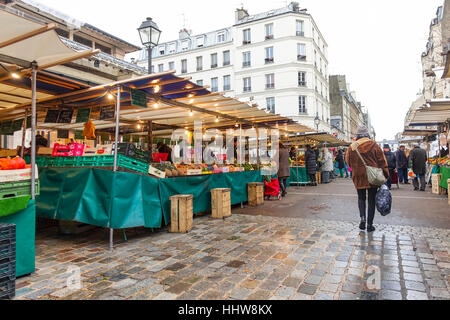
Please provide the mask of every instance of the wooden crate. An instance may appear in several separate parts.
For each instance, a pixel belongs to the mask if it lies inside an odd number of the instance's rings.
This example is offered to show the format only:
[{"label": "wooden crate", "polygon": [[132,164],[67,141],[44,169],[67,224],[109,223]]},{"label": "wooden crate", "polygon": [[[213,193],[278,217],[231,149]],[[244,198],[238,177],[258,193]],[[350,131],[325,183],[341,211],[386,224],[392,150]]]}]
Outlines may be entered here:
[{"label": "wooden crate", "polygon": [[448,196],[448,203],[450,206],[450,179],[448,179],[447,182],[448,190],[447,188]]},{"label": "wooden crate", "polygon": [[192,229],[193,225],[193,195],[177,195],[170,197],[171,205],[171,219],[170,232],[175,233],[187,233]]},{"label": "wooden crate", "polygon": [[212,218],[220,219],[231,216],[231,189],[227,188],[219,188],[213,189],[211,191]]},{"label": "wooden crate", "polygon": [[432,177],[432,193],[435,194],[440,195],[444,195],[445,193],[445,189],[441,187],[440,186],[441,179],[442,175],[440,174],[433,174]]},{"label": "wooden crate", "polygon": [[0,149],[0,158],[7,157],[14,157],[18,155],[17,149]]},{"label": "wooden crate", "polygon": [[265,184],[257,182],[259,183],[249,183],[248,186],[248,204],[251,206],[256,206],[260,205],[264,203],[264,185]]}]

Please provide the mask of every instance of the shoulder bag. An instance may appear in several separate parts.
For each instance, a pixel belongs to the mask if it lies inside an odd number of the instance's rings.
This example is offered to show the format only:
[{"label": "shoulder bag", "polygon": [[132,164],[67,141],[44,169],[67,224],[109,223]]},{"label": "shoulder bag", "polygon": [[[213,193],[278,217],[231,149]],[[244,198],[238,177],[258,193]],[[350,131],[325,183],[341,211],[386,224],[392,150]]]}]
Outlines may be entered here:
[{"label": "shoulder bag", "polygon": [[360,153],[355,143],[353,143],[355,150],[359,156],[365,167],[366,168],[367,176],[369,184],[374,186],[379,187],[386,183],[387,179],[385,177],[381,168],[374,167],[368,166],[363,158]]}]

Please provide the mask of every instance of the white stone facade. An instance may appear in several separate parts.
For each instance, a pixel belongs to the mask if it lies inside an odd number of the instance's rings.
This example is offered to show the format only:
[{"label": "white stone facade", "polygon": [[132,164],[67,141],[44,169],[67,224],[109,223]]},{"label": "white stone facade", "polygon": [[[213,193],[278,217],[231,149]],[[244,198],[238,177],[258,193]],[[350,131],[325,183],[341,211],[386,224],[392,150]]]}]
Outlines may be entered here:
[{"label": "white stone facade", "polygon": [[[315,129],[314,119],[318,114],[320,121],[319,131],[330,131],[330,115],[327,44],[310,14],[298,9],[298,4],[292,3],[287,7],[251,16],[243,9],[237,10],[235,24],[231,27],[200,35],[191,36],[187,30],[180,31],[180,39],[161,44],[153,50],[152,63],[154,72],[165,71],[172,69],[176,70],[176,75],[191,77],[193,81],[210,87],[212,91],[226,92],[226,96],[232,96],[244,101],[251,101],[261,108],[270,110],[278,114],[291,117],[303,124]],[[142,51],[138,64],[144,68],[147,64],[146,51]],[[197,70],[197,57],[202,57],[202,70]],[[229,52],[230,61],[224,65],[224,52]],[[213,54],[217,54],[217,66],[212,65]],[[186,70],[182,70],[182,60],[186,60]],[[229,78],[230,86],[224,86]],[[245,60],[250,54],[249,62]]]}]

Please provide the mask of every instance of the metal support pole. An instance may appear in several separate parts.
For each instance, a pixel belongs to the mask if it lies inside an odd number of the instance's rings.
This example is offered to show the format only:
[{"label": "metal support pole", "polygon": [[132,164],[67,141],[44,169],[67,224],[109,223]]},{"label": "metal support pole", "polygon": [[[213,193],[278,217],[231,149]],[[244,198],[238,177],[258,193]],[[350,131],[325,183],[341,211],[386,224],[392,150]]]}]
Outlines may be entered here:
[{"label": "metal support pole", "polygon": [[[35,160],[36,154],[36,88],[37,68],[37,64],[34,60],[32,63],[32,103],[31,127],[31,198],[34,200],[36,197],[35,183],[36,177],[36,169],[35,171],[36,163],[36,158]],[[25,121],[26,123],[26,118]]]},{"label": "metal support pole", "polygon": [[152,68],[151,70],[152,64],[152,49],[150,44],[148,47],[148,74],[152,74]]},{"label": "metal support pole", "polygon": [[24,152],[26,136],[27,125],[28,111],[29,110],[25,109],[25,117],[23,126],[22,137],[22,142],[21,157],[22,159],[24,156]]},{"label": "metal support pole", "polygon": [[114,172],[118,171],[117,170],[118,147],[119,131],[120,108],[121,91],[121,87],[119,86],[118,86],[117,98],[116,111],[116,119],[115,134],[115,138],[114,151],[115,149],[114,156]]},{"label": "metal support pole", "polygon": [[259,140],[259,129],[257,124],[255,124],[256,136],[256,140],[257,156],[257,160],[258,170],[260,170],[261,163],[260,158]]},{"label": "metal support pole", "polygon": [[[118,85],[117,99],[116,116],[115,139],[114,150],[114,172],[117,172],[117,168],[118,150],[119,129],[120,109],[121,89],[120,85],[119,87]],[[113,249],[113,235],[114,231],[111,227],[110,230],[110,234],[109,245],[111,252]]]},{"label": "metal support pole", "polygon": [[[240,162],[239,164],[241,167],[242,163],[242,123],[240,123],[240,129],[239,146],[239,158]],[[244,162],[245,164],[245,160],[244,158]]]},{"label": "metal support pole", "polygon": [[152,150],[153,142],[153,123],[150,119],[150,121],[148,121],[148,149],[150,153],[150,156],[152,156],[153,148]]}]

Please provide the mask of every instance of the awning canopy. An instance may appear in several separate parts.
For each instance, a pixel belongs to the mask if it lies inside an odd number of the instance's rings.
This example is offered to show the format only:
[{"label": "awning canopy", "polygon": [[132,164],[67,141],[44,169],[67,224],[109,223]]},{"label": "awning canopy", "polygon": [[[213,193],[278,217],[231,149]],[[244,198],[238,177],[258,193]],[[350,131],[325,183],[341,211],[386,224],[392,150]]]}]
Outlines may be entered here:
[{"label": "awning canopy", "polygon": [[418,106],[410,116],[409,125],[412,126],[438,125],[447,122],[450,118],[450,99],[434,99],[429,101],[428,101],[420,106]]},{"label": "awning canopy", "polygon": [[[291,119],[267,112],[257,107],[233,98],[226,97],[221,93],[212,93],[205,87],[192,83],[189,78],[181,78],[174,75],[174,71],[170,71],[93,87],[82,87],[70,89],[64,93],[42,97],[37,100],[38,112],[38,128],[53,130],[60,129],[83,130],[85,123],[44,123],[46,113],[50,109],[69,109],[92,108],[91,118],[97,130],[111,131],[115,128],[114,119],[100,120],[100,111],[102,107],[114,106],[119,86],[121,91],[120,127],[129,127],[126,131],[135,134],[144,134],[148,121],[152,121],[154,136],[170,136],[173,129],[181,128],[189,130],[194,130],[194,121],[202,121],[204,129],[213,128],[223,130],[242,125],[243,129],[255,126],[269,128],[278,128],[282,134],[293,134],[311,132],[312,129],[297,123]],[[6,119],[13,119],[23,117],[25,108],[29,108],[30,102],[25,102],[4,110],[0,110],[0,117]],[[133,105],[131,90],[137,90],[145,95],[145,107],[140,107]],[[64,85],[75,85],[69,81]],[[139,123],[142,129],[136,129]]]},{"label": "awning canopy", "polygon": [[[54,30],[57,25],[51,24],[46,24],[21,12],[0,4],[0,20],[2,24],[0,32],[0,108],[10,108],[25,103],[31,103],[31,82],[30,77],[32,65],[35,62],[37,70],[41,70],[96,54],[99,50],[89,50],[81,52],[75,51],[64,44]],[[44,99],[55,95],[87,87],[87,85],[77,81],[66,79],[62,79],[56,75],[41,72],[37,80],[37,99]]]},{"label": "awning canopy", "polygon": [[347,146],[351,143],[339,139],[334,136],[324,132],[322,133],[308,133],[302,134],[284,139],[282,141],[288,145],[305,145],[310,143],[313,141],[317,142],[321,144],[325,144],[330,147],[335,146]]}]

